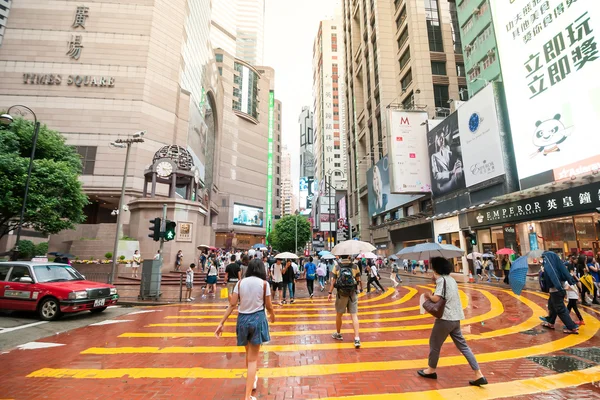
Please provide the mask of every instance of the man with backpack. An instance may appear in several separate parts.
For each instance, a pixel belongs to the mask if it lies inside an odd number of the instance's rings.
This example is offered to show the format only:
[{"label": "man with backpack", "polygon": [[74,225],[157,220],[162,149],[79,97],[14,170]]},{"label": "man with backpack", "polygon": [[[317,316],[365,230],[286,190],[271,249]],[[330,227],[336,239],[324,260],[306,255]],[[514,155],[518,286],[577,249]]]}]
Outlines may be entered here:
[{"label": "man with backpack", "polygon": [[347,312],[351,314],[354,331],[354,346],[358,349],[361,345],[359,335],[358,302],[357,288],[360,284],[360,292],[362,292],[362,286],[360,269],[357,265],[352,263],[351,256],[340,265],[335,265],[332,271],[332,277],[329,291],[328,300],[331,301],[334,287],[337,289],[335,306],[336,310],[336,332],[332,334],[332,338],[339,340],[344,340],[341,334],[342,318],[344,313]]}]

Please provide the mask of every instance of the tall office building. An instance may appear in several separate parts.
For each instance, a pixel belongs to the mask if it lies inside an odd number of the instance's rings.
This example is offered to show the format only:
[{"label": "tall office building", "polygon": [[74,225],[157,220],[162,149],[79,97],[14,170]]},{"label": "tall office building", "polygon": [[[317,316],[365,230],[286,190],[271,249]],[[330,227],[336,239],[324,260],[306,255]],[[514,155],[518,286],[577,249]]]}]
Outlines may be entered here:
[{"label": "tall office building", "polygon": [[4,36],[5,29],[8,17],[10,11],[11,1],[13,0],[0,0],[0,45],[2,44],[2,40]]},{"label": "tall office building", "polygon": [[237,46],[236,42],[237,38],[237,27],[238,5],[238,0],[213,0],[211,14],[211,30],[210,37],[213,48],[220,48],[232,55],[236,55]]},{"label": "tall office building", "polygon": [[218,68],[221,72],[224,96],[224,106],[223,131],[220,152],[219,220],[216,229],[216,246],[246,248],[264,240],[274,217],[280,215],[280,176],[281,104],[274,96],[274,70],[268,67],[255,67],[221,50],[216,48],[215,53]]},{"label": "tall office building", "polygon": [[314,42],[313,52],[314,138],[314,154],[315,178],[318,182],[319,192],[313,207],[313,214],[319,230],[333,238],[337,220],[336,201],[336,192],[346,191],[347,185],[347,174],[345,136],[342,121],[342,100],[340,95],[343,91],[343,33],[341,17],[320,22],[318,32]]},{"label": "tall office building", "polygon": [[291,155],[286,146],[284,146],[282,150],[281,157],[281,205],[282,203],[281,212],[282,216],[291,215],[296,211],[293,207],[293,190],[291,172]]},{"label": "tall office building", "polygon": [[371,238],[370,226],[377,231],[377,215],[368,215],[367,170],[387,155],[389,133],[387,108],[427,111],[430,118],[442,118],[450,114],[450,100],[464,99],[458,93],[466,93],[467,86],[455,2],[447,0],[343,0],[343,29],[345,48],[343,65],[346,73],[344,98],[347,112],[347,132],[349,163],[349,210],[352,226],[358,226],[360,238]]},{"label": "tall office building", "polygon": [[237,24],[236,38],[237,42],[236,56],[241,59],[253,65],[262,65],[264,56],[264,34],[265,12],[265,0],[237,0],[238,4]]},{"label": "tall office building", "polygon": [[300,162],[299,177],[314,177],[314,152],[313,117],[313,113],[308,106],[303,107],[298,120],[300,129]]},{"label": "tall office building", "polygon": [[[502,81],[502,77],[499,60],[497,56],[497,50],[496,37],[492,23],[492,18],[488,0],[478,2],[466,0],[458,0],[456,3],[458,19],[463,48],[464,66],[467,78],[468,94],[470,98],[484,88],[489,81]],[[466,93],[462,93],[460,99],[466,99]]]},{"label": "tall office building", "polygon": [[252,65],[262,65],[264,56],[265,0],[212,0],[211,39],[214,48],[220,48],[239,59]]}]

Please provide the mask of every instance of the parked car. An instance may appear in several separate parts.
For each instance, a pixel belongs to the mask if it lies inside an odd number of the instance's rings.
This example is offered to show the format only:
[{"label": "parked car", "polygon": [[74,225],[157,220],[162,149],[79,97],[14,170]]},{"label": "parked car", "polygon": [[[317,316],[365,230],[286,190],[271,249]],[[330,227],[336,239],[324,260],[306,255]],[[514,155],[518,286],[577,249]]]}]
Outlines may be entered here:
[{"label": "parked car", "polygon": [[0,262],[0,309],[28,311],[36,311],[42,320],[49,321],[57,319],[64,313],[70,313],[88,310],[93,313],[103,312],[109,305],[115,305],[118,299],[117,288],[112,285],[89,281],[74,268],[70,265],[47,262],[17,261],[13,262]]}]

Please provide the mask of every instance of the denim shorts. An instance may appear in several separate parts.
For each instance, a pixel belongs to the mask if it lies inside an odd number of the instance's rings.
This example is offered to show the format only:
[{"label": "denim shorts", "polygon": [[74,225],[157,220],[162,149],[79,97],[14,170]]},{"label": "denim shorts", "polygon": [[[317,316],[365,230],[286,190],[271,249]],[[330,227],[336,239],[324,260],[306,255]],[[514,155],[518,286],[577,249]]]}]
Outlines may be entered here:
[{"label": "denim shorts", "polygon": [[269,328],[265,310],[263,310],[250,314],[239,314],[236,327],[237,341],[237,346],[245,346],[249,343],[256,345],[260,345],[270,341]]}]

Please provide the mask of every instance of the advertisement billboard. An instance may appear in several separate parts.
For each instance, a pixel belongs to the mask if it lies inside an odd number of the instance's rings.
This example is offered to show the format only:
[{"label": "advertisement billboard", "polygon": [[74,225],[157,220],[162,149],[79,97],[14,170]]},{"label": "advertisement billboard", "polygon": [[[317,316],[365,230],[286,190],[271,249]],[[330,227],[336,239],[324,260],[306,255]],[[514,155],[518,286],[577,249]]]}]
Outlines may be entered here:
[{"label": "advertisement billboard", "polygon": [[480,183],[498,176],[504,175],[505,171],[502,152],[497,150],[501,148],[498,117],[494,92],[494,85],[488,85],[467,102],[463,103],[457,112],[463,163],[463,170],[466,186],[469,187]]},{"label": "advertisement billboard", "polygon": [[264,223],[263,216],[263,208],[234,203],[233,214],[233,225],[239,225],[262,228]]},{"label": "advertisement billboard", "polygon": [[299,207],[300,211],[312,209],[313,205],[314,194],[316,193],[318,189],[314,177],[301,177],[299,180]]},{"label": "advertisement billboard", "polygon": [[390,110],[390,123],[391,129],[389,153],[390,161],[391,183],[390,187],[391,193],[421,193],[430,192],[431,188],[427,146],[427,131],[426,122],[429,115],[425,112],[411,112],[396,110]]},{"label": "advertisement billboard", "polygon": [[[269,93],[268,125],[268,143],[267,166],[267,180],[266,217],[267,221],[266,228],[266,233],[269,234],[272,227],[272,209],[273,187],[273,151],[274,143],[273,145],[274,133],[274,92],[272,89]],[[261,211],[261,226],[262,228],[262,208]]]},{"label": "advertisement billboard", "polygon": [[390,189],[390,168],[387,155],[381,159],[371,168],[367,172],[368,202],[369,216],[375,216],[412,201],[420,197],[416,195],[409,195],[391,194]]},{"label": "advertisement billboard", "polygon": [[460,189],[465,189],[465,180],[463,170],[463,163],[460,136],[458,126],[458,116],[456,112],[446,118],[428,132],[427,137],[428,149],[430,157],[431,179],[431,184],[432,192],[434,197],[440,197]]},{"label": "advertisement billboard", "polygon": [[338,202],[338,208],[337,206],[338,213],[338,219],[343,219],[345,222],[347,218],[347,207],[346,198],[344,195]]},{"label": "advertisement billboard", "polygon": [[600,137],[597,133],[597,128],[600,124],[600,80],[596,77],[600,66],[597,34],[600,30],[600,9],[595,1],[572,1],[558,0],[530,1],[519,0],[490,2],[501,64],[518,173],[522,189],[592,171],[600,167]]}]

